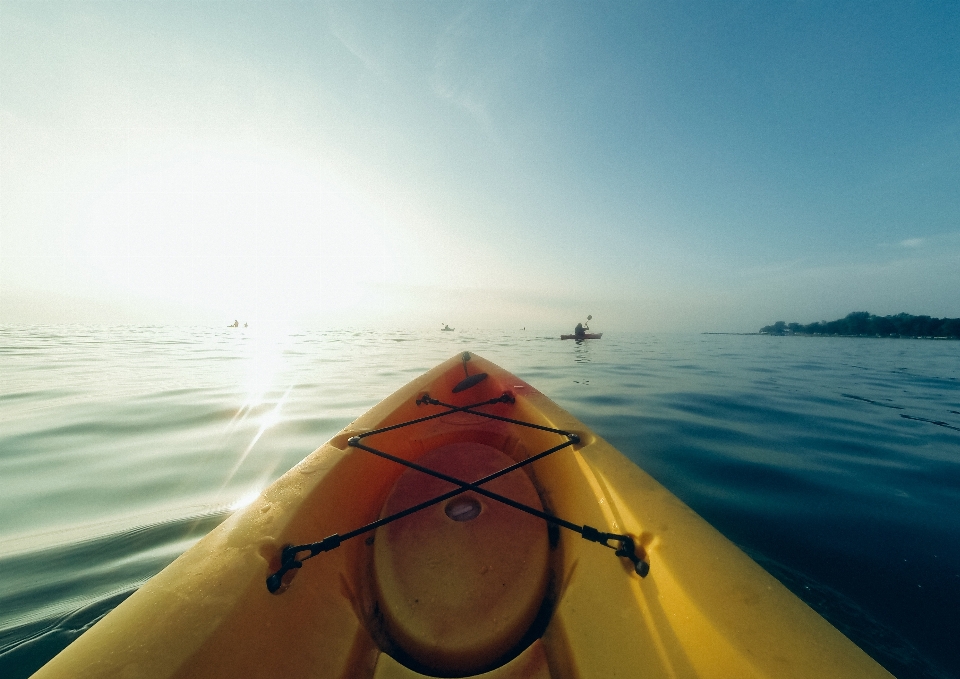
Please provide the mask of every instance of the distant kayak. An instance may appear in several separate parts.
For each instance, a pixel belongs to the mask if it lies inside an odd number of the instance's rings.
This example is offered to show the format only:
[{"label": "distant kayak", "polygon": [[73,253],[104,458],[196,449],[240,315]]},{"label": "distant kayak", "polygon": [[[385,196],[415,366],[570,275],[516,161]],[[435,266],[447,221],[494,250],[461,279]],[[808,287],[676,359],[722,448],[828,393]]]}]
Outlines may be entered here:
[{"label": "distant kayak", "polygon": [[561,340],[576,339],[600,339],[603,333],[586,333],[580,337],[574,334],[562,334],[560,337]]}]

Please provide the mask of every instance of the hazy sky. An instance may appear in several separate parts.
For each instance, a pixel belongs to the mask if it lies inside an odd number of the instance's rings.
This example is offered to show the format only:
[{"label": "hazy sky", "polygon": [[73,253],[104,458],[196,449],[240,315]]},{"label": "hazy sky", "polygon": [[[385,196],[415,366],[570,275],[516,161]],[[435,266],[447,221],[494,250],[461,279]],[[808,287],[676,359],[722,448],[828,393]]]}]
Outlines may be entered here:
[{"label": "hazy sky", "polygon": [[387,327],[567,328],[592,312],[596,329],[656,331],[752,331],[775,320],[811,322],[855,311],[960,317],[960,2],[398,2],[392,3],[0,2],[0,323],[44,321],[266,322],[272,320]]}]

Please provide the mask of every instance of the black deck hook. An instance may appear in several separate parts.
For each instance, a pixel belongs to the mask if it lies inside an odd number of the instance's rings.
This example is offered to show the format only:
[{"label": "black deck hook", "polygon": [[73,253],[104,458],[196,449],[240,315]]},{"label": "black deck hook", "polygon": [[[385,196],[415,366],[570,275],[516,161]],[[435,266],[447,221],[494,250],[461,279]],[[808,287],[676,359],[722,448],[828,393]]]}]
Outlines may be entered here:
[{"label": "black deck hook", "polygon": [[486,379],[489,376],[485,373],[479,373],[471,376],[468,371],[467,363],[470,359],[470,355],[469,352],[463,352],[462,357],[463,365],[465,374],[465,378],[452,388],[452,392],[456,394],[472,387]]}]

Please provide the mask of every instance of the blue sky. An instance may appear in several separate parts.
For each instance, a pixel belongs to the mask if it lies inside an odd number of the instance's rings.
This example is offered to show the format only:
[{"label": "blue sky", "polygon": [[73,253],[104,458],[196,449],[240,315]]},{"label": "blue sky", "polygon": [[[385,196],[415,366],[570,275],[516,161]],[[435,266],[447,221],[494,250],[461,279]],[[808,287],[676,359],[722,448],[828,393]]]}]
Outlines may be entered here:
[{"label": "blue sky", "polygon": [[0,322],[222,322],[233,318],[330,326],[429,327],[445,322],[462,327],[563,329],[592,312],[595,328],[630,331],[753,331],[770,322],[833,319],[854,310],[960,317],[960,6],[956,3],[685,2],[639,3],[22,3],[0,1]]}]

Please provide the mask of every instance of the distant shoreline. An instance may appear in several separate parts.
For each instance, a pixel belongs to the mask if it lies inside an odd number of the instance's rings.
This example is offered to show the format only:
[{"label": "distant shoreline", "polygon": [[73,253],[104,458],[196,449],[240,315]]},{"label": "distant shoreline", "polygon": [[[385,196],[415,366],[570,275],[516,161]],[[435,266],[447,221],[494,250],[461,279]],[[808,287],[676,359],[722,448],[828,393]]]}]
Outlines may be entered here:
[{"label": "distant shoreline", "polygon": [[846,317],[832,321],[821,321],[803,325],[799,323],[787,323],[782,321],[760,328],[759,334],[778,336],[794,335],[818,337],[858,337],[916,339],[960,339],[960,318],[935,318],[923,315],[917,316],[905,313],[889,316],[880,317],[865,311],[849,313]]},{"label": "distant shoreline", "polygon": [[756,332],[750,333],[721,332],[702,332],[701,335],[722,335],[747,336],[796,337],[835,337],[856,338],[879,339],[903,339],[960,341],[960,337],[954,336],[919,336],[892,334],[887,335],[873,334],[838,334],[808,333],[787,332],[781,333]]}]

